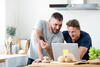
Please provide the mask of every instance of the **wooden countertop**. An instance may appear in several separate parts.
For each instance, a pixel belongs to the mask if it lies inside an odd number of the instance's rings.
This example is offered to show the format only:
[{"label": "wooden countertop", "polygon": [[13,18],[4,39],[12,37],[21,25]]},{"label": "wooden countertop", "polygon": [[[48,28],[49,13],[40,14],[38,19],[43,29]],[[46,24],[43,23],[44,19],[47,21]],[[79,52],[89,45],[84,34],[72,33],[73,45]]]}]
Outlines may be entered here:
[{"label": "wooden countertop", "polygon": [[35,63],[27,66],[30,67],[100,67],[100,65],[94,64],[83,64],[77,65],[64,63]]},{"label": "wooden countertop", "polygon": [[5,61],[5,59],[0,59],[0,63],[6,62]]}]

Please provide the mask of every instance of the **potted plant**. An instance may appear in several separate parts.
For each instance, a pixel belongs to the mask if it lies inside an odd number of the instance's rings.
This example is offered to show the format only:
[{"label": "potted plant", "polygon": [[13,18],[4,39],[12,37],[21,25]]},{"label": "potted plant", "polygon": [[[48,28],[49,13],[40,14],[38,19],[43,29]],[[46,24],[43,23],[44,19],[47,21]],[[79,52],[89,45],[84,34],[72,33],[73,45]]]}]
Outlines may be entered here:
[{"label": "potted plant", "polygon": [[16,27],[12,26],[7,26],[6,31],[7,37],[6,44],[7,52],[8,50],[7,54],[12,54],[12,45],[15,44],[13,36],[14,37],[16,33]]},{"label": "potted plant", "polygon": [[12,26],[7,26],[6,31],[8,36],[15,36],[16,32],[16,28]]}]

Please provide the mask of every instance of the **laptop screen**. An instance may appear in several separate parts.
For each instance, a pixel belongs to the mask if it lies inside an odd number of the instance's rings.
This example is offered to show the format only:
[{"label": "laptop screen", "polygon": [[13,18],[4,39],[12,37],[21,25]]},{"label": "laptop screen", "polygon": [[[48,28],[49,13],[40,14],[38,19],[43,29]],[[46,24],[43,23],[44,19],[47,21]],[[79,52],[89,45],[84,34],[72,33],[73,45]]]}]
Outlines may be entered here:
[{"label": "laptop screen", "polygon": [[67,53],[68,53],[68,52],[73,54],[76,60],[80,60],[79,52],[78,48],[78,44],[76,43],[52,43],[52,49],[55,62],[56,60],[57,62],[57,58],[60,56],[62,56]]}]

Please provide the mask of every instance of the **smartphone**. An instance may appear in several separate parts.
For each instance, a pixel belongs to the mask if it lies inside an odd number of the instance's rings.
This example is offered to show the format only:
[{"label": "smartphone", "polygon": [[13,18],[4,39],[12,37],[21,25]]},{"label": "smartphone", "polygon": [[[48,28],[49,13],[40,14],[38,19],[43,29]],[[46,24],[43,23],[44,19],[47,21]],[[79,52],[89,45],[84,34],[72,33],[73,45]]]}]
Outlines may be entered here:
[{"label": "smartphone", "polygon": [[40,36],[40,40],[46,41],[44,39],[44,37]]}]

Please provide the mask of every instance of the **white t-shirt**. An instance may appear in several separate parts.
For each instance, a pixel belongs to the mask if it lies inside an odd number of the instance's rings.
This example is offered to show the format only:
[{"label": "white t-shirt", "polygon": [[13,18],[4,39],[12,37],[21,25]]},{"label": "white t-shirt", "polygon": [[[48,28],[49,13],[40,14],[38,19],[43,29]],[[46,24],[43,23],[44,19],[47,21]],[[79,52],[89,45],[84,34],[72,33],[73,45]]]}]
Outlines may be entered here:
[{"label": "white t-shirt", "polygon": [[[48,44],[55,43],[63,43],[64,42],[64,38],[62,32],[60,32],[56,34],[53,33],[48,30],[48,22],[42,20],[36,24],[34,28],[35,29],[37,29],[41,30],[43,34],[44,40],[46,40],[50,43]],[[34,31],[33,29],[33,31],[31,37],[29,50],[28,53],[28,57],[33,59],[37,59],[38,58],[37,47],[36,46],[37,44],[34,38],[35,38]],[[44,56],[48,56],[48,55],[45,49],[43,49],[43,54]]]}]

